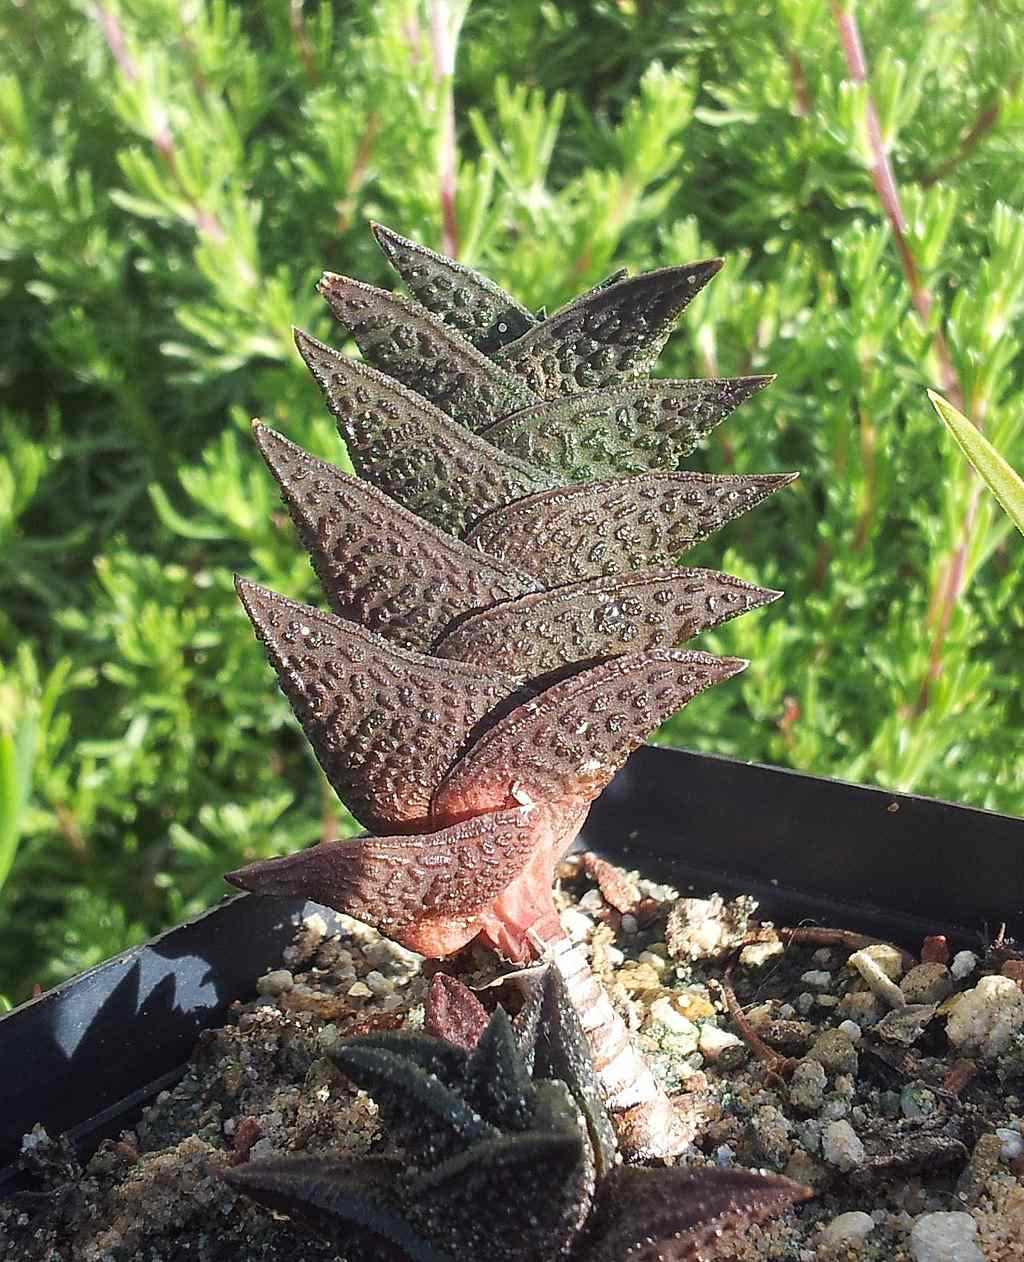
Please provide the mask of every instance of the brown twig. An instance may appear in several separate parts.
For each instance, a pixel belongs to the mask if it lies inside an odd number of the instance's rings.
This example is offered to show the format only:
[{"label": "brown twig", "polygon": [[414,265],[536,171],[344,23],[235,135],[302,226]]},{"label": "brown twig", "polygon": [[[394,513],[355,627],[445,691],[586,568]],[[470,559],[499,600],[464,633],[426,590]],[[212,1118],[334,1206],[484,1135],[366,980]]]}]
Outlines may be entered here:
[{"label": "brown twig", "polygon": [[778,935],[787,945],[791,943],[836,947],[852,952],[876,945],[886,945],[899,953],[905,971],[917,965],[917,959],[912,953],[893,944],[881,942],[877,937],[862,934],[852,931],[813,926],[800,926],[793,928],[781,928],[777,930]]},{"label": "brown twig", "polygon": [[722,979],[718,984],[728,1012],[737,1030],[752,1052],[766,1067],[769,1078],[779,1083],[790,1077],[798,1063],[797,1059],[782,1056],[767,1045],[756,1032],[743,1012],[733,989],[731,979],[734,965],[738,956],[738,952],[730,961],[726,968]]},{"label": "brown twig", "polygon": [[314,86],[319,84],[320,78],[316,62],[315,52],[306,27],[303,9],[303,0],[290,0],[290,25],[306,70],[307,76]]}]

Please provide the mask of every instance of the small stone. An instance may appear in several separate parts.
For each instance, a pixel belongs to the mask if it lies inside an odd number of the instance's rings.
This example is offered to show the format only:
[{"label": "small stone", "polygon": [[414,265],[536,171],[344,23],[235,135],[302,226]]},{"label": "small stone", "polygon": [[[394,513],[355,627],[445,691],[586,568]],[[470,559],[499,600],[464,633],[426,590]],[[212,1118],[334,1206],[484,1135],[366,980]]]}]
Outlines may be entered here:
[{"label": "small stone", "polygon": [[850,1123],[845,1120],[837,1120],[829,1123],[824,1129],[822,1135],[822,1152],[826,1161],[842,1170],[850,1170],[862,1164],[865,1159],[865,1150],[863,1144]]},{"label": "small stone", "polygon": [[639,928],[639,924],[636,917],[632,913],[627,913],[622,916],[620,926],[624,935],[631,936],[636,934]]},{"label": "small stone", "polygon": [[893,1010],[874,1026],[874,1033],[879,1037],[889,1042],[909,1047],[917,1040],[936,1013],[936,1004],[909,1004],[902,1008]]},{"label": "small stone", "polygon": [[746,1045],[734,1034],[720,1029],[708,1022],[700,1026],[699,1050],[707,1062],[720,1064],[725,1068],[737,1067],[746,1057]]},{"label": "small stone", "polygon": [[739,957],[740,965],[757,969],[785,952],[785,947],[781,940],[775,939],[767,941],[751,943],[742,948]]},{"label": "small stone", "polygon": [[570,908],[561,912],[560,920],[562,926],[570,940],[574,942],[585,941],[594,930],[594,922],[587,915],[575,908]]},{"label": "small stone", "polygon": [[812,952],[811,961],[819,967],[828,967],[832,961],[832,952],[830,948],[826,947],[822,947]]},{"label": "small stone", "polygon": [[1024,959],[1012,959],[1006,961],[1001,968],[1001,975],[1014,981],[1020,986],[1024,987]]},{"label": "small stone", "polygon": [[995,1133],[1001,1144],[1000,1153],[1000,1160],[1007,1164],[1011,1163],[1024,1155],[1024,1135],[1017,1129],[1006,1127],[998,1127]]},{"label": "small stone", "polygon": [[886,948],[885,952],[881,952],[878,944],[853,953],[847,962],[857,970],[872,991],[891,1007],[903,1006],[906,1001],[903,993],[893,979],[902,976],[902,961],[898,953],[892,948]]},{"label": "small stone", "polygon": [[900,988],[909,1004],[939,1004],[952,992],[954,984],[949,969],[942,963],[923,963],[912,968],[901,980]]},{"label": "small stone", "polygon": [[630,992],[640,992],[661,989],[660,975],[648,964],[637,964],[626,964],[616,973],[616,980]]},{"label": "small stone", "polygon": [[383,995],[390,994],[394,988],[394,983],[391,979],[385,978],[378,970],[372,970],[365,975],[365,984],[374,995]]},{"label": "small stone", "polygon": [[923,1214],[916,1219],[910,1236],[910,1251],[913,1262],[986,1262],[984,1257],[976,1242],[977,1224],[970,1214],[963,1212],[936,1212]]},{"label": "small stone", "polygon": [[756,905],[751,898],[738,898],[727,903],[716,893],[708,899],[682,898],[676,901],[669,912],[666,930],[666,938],[670,954],[674,959],[691,961],[721,957],[740,946],[747,936],[749,921]]},{"label": "small stone", "polygon": [[890,980],[898,981],[905,971],[904,956],[898,949],[886,943],[874,943],[855,952],[849,957],[848,962],[855,967],[854,956],[871,959]]},{"label": "small stone", "polygon": [[996,1134],[988,1132],[978,1137],[957,1182],[956,1192],[959,1200],[965,1207],[972,1207],[980,1201],[993,1176],[998,1172],[1001,1161],[1002,1142]]},{"label": "small stone", "polygon": [[846,1034],[849,1039],[855,1044],[861,1040],[862,1036],[862,1030],[860,1025],[854,1021],[848,1019],[841,1022],[837,1028]]},{"label": "small stone", "polygon": [[934,935],[924,938],[920,955],[922,963],[937,963],[948,965],[950,961],[950,952],[948,940],[944,935]]},{"label": "small stone", "polygon": [[815,1040],[807,1054],[808,1059],[818,1061],[828,1073],[843,1073],[856,1074],[858,1067],[858,1053],[853,1043],[845,1031],[838,1029],[826,1030]]},{"label": "small stone", "polygon": [[959,1051],[993,1060],[1006,1051],[1014,1038],[1024,1029],[1024,992],[1010,979],[999,976],[988,976],[981,979],[975,988],[964,993],[949,1018],[947,1025],[947,1037]]},{"label": "small stone", "polygon": [[699,1036],[698,1027],[678,1009],[670,996],[660,996],[650,1007],[650,1017],[665,1026],[677,1039],[673,1041],[673,1046],[677,1046],[680,1041],[687,1044],[686,1050],[691,1051],[697,1048]]},{"label": "small stone", "polygon": [[819,1244],[827,1248],[835,1248],[847,1246],[859,1247],[875,1228],[876,1224],[871,1215],[863,1211],[850,1211],[837,1216],[823,1229]]},{"label": "small stone", "polygon": [[750,1123],[752,1144],[759,1160],[776,1169],[783,1168],[793,1152],[793,1146],[790,1137],[790,1124],[780,1110],[769,1104],[758,1108]]},{"label": "small stone", "polygon": [[825,1070],[818,1060],[803,1059],[799,1062],[794,1070],[789,1083],[789,1100],[792,1107],[807,1114],[817,1113],[824,1101],[824,1095],[827,1080]]},{"label": "small stone", "polygon": [[273,996],[280,995],[293,988],[294,984],[294,978],[292,972],[286,969],[279,969],[269,972],[257,980],[257,992],[262,995]]},{"label": "small stone", "polygon": [[659,975],[665,971],[669,966],[669,962],[666,957],[651,950],[640,952],[637,962],[649,964]]},{"label": "small stone", "polygon": [[820,1116],[823,1121],[835,1121],[849,1116],[851,1110],[848,1102],[840,1097],[833,1096],[825,1102],[821,1109]]},{"label": "small stone", "polygon": [[605,901],[599,889],[595,888],[587,891],[579,901],[578,905],[581,910],[585,912],[594,912],[601,911],[605,905]]},{"label": "small stone", "polygon": [[880,1019],[884,1011],[881,1001],[871,990],[850,991],[842,997],[837,1009],[839,1014],[854,1021],[862,1028],[871,1027]]},{"label": "small stone", "polygon": [[347,990],[347,995],[352,998],[367,998],[371,996],[372,992],[368,986],[363,981],[357,981]]},{"label": "small stone", "polygon": [[955,954],[951,966],[951,972],[953,977],[958,980],[963,980],[970,976],[976,969],[980,958],[973,952],[965,950]]},{"label": "small stone", "polygon": [[801,979],[806,985],[819,990],[823,990],[830,986],[832,981],[832,973],[822,970],[812,970],[802,974]]},{"label": "small stone", "polygon": [[803,992],[798,995],[796,1004],[798,1011],[806,1015],[814,1005],[815,996],[809,992]]},{"label": "small stone", "polygon": [[906,1119],[917,1120],[925,1118],[934,1112],[936,1104],[936,1098],[933,1092],[919,1084],[909,1084],[903,1088],[900,1097],[900,1106],[902,1114]]}]

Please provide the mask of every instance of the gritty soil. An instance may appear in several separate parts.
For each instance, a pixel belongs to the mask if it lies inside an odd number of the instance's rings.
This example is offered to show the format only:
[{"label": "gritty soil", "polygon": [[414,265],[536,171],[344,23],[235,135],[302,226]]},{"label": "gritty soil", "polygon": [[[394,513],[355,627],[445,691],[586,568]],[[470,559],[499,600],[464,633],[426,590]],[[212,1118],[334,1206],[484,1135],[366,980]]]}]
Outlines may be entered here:
[{"label": "gritty soil", "polygon": [[[807,928],[789,932],[759,922],[750,900],[692,899],[602,863],[576,857],[562,865],[560,895],[566,932],[589,948],[592,964],[691,1126],[692,1149],[682,1160],[773,1168],[812,1186],[817,1195],[792,1215],[706,1250],[708,1262],[1022,1262],[1024,1251],[1024,963],[1008,943],[952,954],[942,939],[928,939],[914,955],[868,940]],[[259,980],[253,1000],[233,1006],[226,1026],[203,1034],[183,1079],[148,1106],[135,1128],[103,1143],[83,1167],[64,1143],[38,1128],[24,1139],[22,1162],[33,1188],[0,1205],[0,1258],[17,1262],[373,1262],[365,1247],[354,1251],[246,1201],[216,1176],[223,1167],[274,1155],[359,1153],[381,1146],[374,1103],[345,1079],[330,1056],[338,1041],[370,1030],[420,1026],[432,965],[346,917],[335,934],[318,915],[307,921],[278,969]],[[444,965],[491,1000],[499,995],[492,958],[470,950]]]}]

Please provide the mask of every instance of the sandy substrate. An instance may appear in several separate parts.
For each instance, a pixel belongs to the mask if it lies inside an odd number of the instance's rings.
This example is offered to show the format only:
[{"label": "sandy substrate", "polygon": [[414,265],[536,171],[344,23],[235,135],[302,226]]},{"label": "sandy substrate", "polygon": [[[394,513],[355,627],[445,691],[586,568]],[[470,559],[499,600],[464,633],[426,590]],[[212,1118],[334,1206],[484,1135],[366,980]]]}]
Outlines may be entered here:
[{"label": "sandy substrate", "polygon": [[[938,939],[920,945],[917,955],[806,929],[790,935],[758,923],[750,902],[689,898],[607,866],[574,859],[563,866],[560,894],[566,930],[589,948],[593,966],[693,1128],[693,1150],[684,1160],[766,1167],[813,1185],[818,1195],[795,1214],[708,1250],[706,1258],[732,1262],[1022,1262],[1024,1249],[1024,964],[1007,943],[954,954]],[[306,1228],[250,1204],[215,1177],[217,1168],[274,1155],[358,1153],[381,1145],[373,1102],[346,1081],[330,1057],[336,1042],[368,1030],[421,1025],[428,978],[436,968],[351,920],[333,937],[314,916],[250,1002],[234,1006],[227,1025],[202,1037],[185,1078],[151,1104],[135,1129],[105,1143],[82,1169],[67,1149],[38,1130],[25,1138],[23,1160],[38,1189],[0,1205],[0,1259],[23,1262],[353,1262],[367,1251],[349,1253]],[[470,950],[444,966],[475,987],[495,977],[496,961]]]}]

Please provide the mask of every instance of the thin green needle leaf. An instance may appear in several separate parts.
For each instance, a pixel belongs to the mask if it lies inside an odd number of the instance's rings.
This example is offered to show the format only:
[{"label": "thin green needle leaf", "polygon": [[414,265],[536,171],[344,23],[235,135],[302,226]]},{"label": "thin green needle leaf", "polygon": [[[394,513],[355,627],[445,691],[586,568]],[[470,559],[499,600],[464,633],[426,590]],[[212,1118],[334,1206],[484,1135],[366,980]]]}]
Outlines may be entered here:
[{"label": "thin green needle leaf", "polygon": [[938,414],[969,461],[987,485],[1020,532],[1024,535],[1024,481],[970,420],[939,395],[929,389],[928,395]]}]

